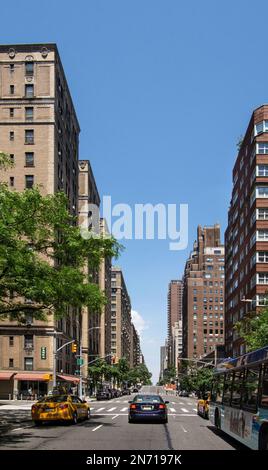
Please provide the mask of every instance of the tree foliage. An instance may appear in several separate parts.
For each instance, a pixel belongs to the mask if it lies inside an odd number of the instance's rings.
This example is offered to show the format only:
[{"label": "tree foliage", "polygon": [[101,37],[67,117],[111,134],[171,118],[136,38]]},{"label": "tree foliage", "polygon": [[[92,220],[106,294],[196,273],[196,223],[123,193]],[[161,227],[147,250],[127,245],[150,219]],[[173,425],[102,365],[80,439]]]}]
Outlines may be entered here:
[{"label": "tree foliage", "polygon": [[246,344],[247,351],[252,351],[264,347],[268,345],[268,307],[264,307],[257,315],[256,312],[251,312],[243,319],[239,322],[236,323],[235,327],[236,329],[244,340]]},{"label": "tree foliage", "polygon": [[58,317],[65,315],[68,305],[78,309],[83,305],[88,305],[93,311],[99,311],[105,302],[105,297],[96,284],[87,278],[83,268],[86,262],[91,270],[97,269],[101,260],[105,257],[117,256],[120,248],[116,241],[112,238],[82,238],[74,217],[69,214],[67,198],[63,192],[59,192],[54,195],[42,196],[38,188],[28,189],[22,192],[10,191],[5,184],[0,184],[0,318],[6,316],[21,321],[25,318],[25,314],[31,314],[36,318],[42,318],[52,312]]}]

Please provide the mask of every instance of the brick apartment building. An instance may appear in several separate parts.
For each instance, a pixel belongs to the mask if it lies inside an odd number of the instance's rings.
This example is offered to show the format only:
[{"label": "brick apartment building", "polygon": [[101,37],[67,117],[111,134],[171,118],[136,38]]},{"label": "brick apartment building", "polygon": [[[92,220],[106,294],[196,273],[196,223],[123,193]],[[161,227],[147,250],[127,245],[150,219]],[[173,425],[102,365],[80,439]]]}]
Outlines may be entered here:
[{"label": "brick apartment building", "polygon": [[172,280],[169,284],[168,288],[167,303],[168,332],[168,362],[169,366],[173,366],[177,368],[178,356],[182,351],[182,313],[183,291],[183,284],[182,280]]},{"label": "brick apartment building", "polygon": [[[268,285],[268,105],[263,105],[256,109],[252,115],[238,153],[233,170],[233,184],[232,195],[228,215],[228,226],[225,233],[226,273],[225,285],[226,303],[226,354],[231,357],[243,354],[245,350],[245,345],[234,326],[236,322],[244,318],[249,311],[260,311],[265,302]],[[246,303],[242,299],[247,299]]]},{"label": "brick apartment building", "polygon": [[[35,185],[41,185],[42,194],[52,194],[61,189],[68,195],[70,213],[78,215],[78,167],[79,125],[56,44],[34,45],[0,45],[0,132],[1,150],[11,155],[15,164],[14,168],[0,174],[0,181],[6,181],[11,189],[22,191]],[[29,388],[37,395],[46,393],[53,383],[47,378],[53,369],[53,336],[57,330],[63,334],[57,338],[57,347],[72,339],[80,340],[80,314],[70,307],[66,318],[57,321],[51,316],[47,323],[35,320],[28,316],[27,325],[23,326],[5,319],[0,322],[0,396],[25,394]],[[76,383],[78,378],[74,376],[76,365],[70,347],[66,347],[58,354],[57,361],[58,380],[70,381],[71,386]]]},{"label": "brick apartment building", "polygon": [[216,224],[212,227],[204,227],[198,226],[197,231],[197,240],[194,244],[193,249],[185,265],[183,298],[183,358],[201,358],[214,349],[216,345],[224,343],[224,247],[221,243],[220,236],[220,226]]}]

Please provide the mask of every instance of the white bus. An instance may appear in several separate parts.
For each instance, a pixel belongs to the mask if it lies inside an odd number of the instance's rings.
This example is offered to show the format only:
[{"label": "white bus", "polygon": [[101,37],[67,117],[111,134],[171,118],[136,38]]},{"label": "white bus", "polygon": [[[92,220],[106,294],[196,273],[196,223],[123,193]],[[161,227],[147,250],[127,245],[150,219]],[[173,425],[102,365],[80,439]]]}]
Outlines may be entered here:
[{"label": "white bus", "polygon": [[215,426],[247,446],[252,449],[259,450],[268,450],[268,346],[233,359],[225,360],[222,364],[218,365],[214,375],[211,393],[211,400],[209,406],[209,419]]}]

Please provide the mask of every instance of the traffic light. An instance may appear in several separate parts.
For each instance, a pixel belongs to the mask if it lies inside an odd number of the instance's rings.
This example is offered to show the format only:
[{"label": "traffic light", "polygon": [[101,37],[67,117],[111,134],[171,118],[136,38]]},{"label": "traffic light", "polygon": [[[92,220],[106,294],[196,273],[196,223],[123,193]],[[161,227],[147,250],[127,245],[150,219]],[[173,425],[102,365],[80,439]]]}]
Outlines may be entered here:
[{"label": "traffic light", "polygon": [[71,346],[72,353],[76,353],[77,351],[77,344],[76,343],[72,343],[72,348]]},{"label": "traffic light", "polygon": [[118,360],[116,356],[112,356],[112,364],[114,364],[118,363]]},{"label": "traffic light", "polygon": [[41,359],[44,360],[46,359],[46,347],[41,347]]}]

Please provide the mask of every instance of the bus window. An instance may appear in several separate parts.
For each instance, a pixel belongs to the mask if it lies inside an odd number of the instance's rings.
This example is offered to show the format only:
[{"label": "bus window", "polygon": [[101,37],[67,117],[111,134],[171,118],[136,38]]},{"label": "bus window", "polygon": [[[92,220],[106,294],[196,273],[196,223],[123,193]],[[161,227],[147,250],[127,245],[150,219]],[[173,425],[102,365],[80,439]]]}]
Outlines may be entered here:
[{"label": "bus window", "polygon": [[242,372],[238,372],[238,371],[234,373],[233,385],[232,389],[232,393],[231,406],[239,408],[241,403],[242,390],[243,384],[243,378],[244,374],[242,370]]},{"label": "bus window", "polygon": [[230,405],[231,393],[232,387],[233,373],[226,373],[225,376],[224,388],[223,397],[222,403],[226,405]]},{"label": "bus window", "polygon": [[268,408],[268,366],[265,366],[264,371],[262,387],[261,404],[260,406],[263,408]]},{"label": "bus window", "polygon": [[212,387],[211,401],[221,404],[222,402],[223,388],[224,378],[224,374],[220,374],[216,376],[215,375]]},{"label": "bus window", "polygon": [[253,412],[257,412],[258,396],[259,383],[260,369],[259,367],[247,368],[246,373],[244,385],[242,399],[242,408],[249,411]]}]

